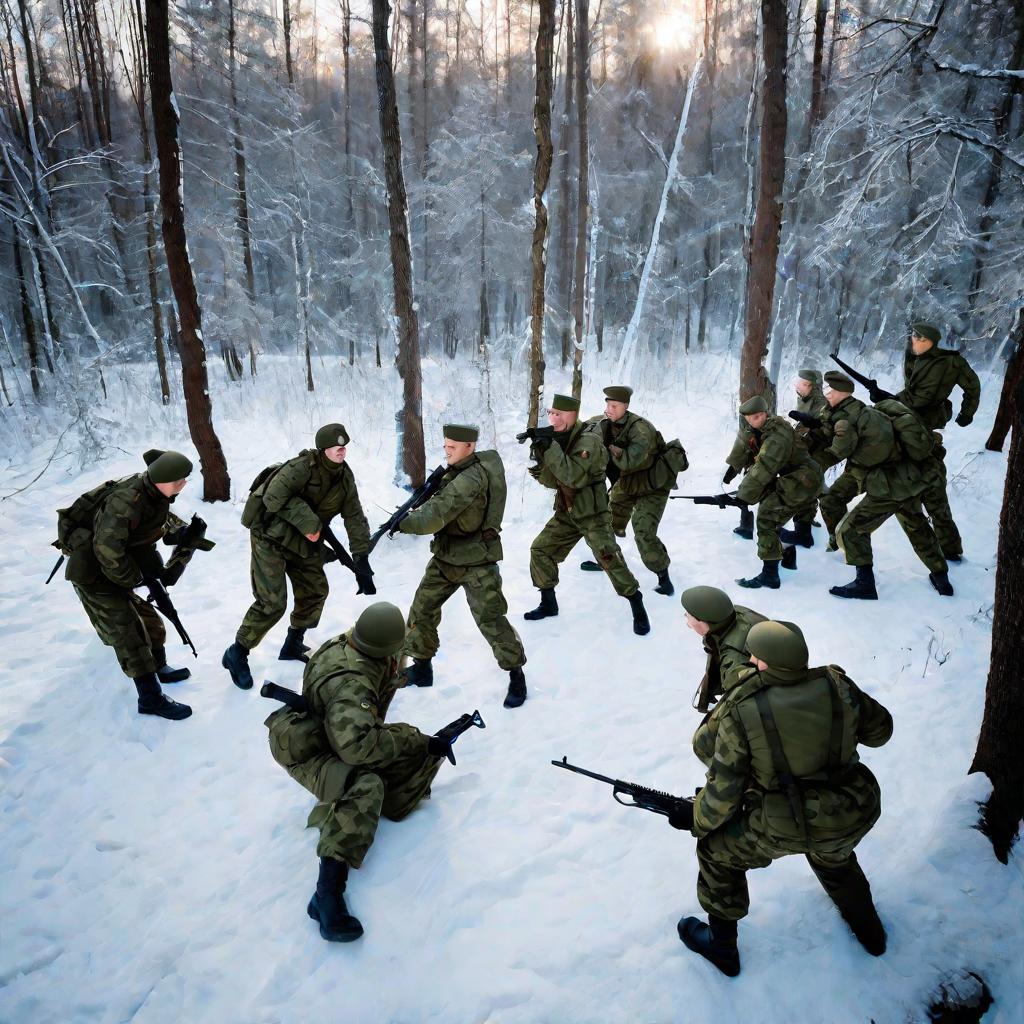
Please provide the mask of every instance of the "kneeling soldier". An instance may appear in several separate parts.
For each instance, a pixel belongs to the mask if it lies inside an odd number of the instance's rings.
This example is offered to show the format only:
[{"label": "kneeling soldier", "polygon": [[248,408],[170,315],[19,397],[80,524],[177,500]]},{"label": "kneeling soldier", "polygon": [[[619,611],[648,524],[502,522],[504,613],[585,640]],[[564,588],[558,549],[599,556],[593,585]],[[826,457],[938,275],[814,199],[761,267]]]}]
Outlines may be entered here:
[{"label": "kneeling soldier", "polygon": [[363,934],[362,924],[348,910],[344,895],[350,868],[359,868],[372,844],[381,815],[395,822],[406,818],[430,792],[431,784],[446,756],[450,756],[452,739],[440,734],[428,736],[409,724],[384,722],[388,708],[400,682],[400,653],[405,640],[405,621],[399,609],[387,601],[368,606],[350,631],[324,643],[311,657],[304,672],[302,694],[308,709],[302,713],[285,705],[266,718],[272,756],[293,778],[317,797],[318,802],[308,817],[308,827],[318,827],[320,868],[316,888],[306,912],[319,923],[321,936],[328,941],[351,942]]},{"label": "kneeling soldier", "polygon": [[521,706],[527,697],[523,667],[527,659],[520,638],[509,622],[498,563],[503,557],[500,532],[506,499],[504,467],[497,451],[476,452],[478,427],[448,423],[443,429],[445,454],[448,468],[436,493],[402,520],[398,531],[409,534],[434,534],[429,561],[410,608],[405,652],[415,660],[407,673],[408,684],[423,686],[433,685],[432,659],[439,647],[438,627],[444,603],[460,588],[464,588],[472,615],[501,668],[509,673],[510,682],[504,705],[510,708]]},{"label": "kneeling soldier", "polygon": [[804,854],[820,883],[862,946],[875,957],[885,952],[886,935],[873,903],[869,886],[853,851],[880,815],[880,790],[874,775],[858,760],[857,745],[881,746],[891,738],[893,725],[889,711],[862,691],[836,666],[808,668],[808,651],[802,635],[793,624],[768,621],[753,626],[746,639],[753,666],[739,676],[694,735],[693,750],[708,768],[706,783],[684,814],[669,818],[674,827],[690,829],[697,838],[698,898],[708,917],[708,925],[688,916],[677,924],[681,941],[731,977],[740,973],[736,923],[749,912],[746,872],[789,854]]}]

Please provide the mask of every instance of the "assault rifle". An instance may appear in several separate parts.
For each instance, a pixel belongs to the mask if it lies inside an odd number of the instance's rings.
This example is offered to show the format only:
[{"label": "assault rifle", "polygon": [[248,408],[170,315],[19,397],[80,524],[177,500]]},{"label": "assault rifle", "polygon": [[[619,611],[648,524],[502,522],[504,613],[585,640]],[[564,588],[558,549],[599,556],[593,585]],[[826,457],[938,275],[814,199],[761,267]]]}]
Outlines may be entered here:
[{"label": "assault rifle", "polygon": [[371,553],[385,533],[392,538],[398,530],[402,521],[414,510],[418,508],[428,500],[440,489],[443,477],[449,468],[447,464],[440,464],[430,474],[421,486],[415,489],[407,501],[400,505],[386,522],[380,526],[370,538],[370,546],[367,555]]},{"label": "assault rifle", "polygon": [[671,500],[689,500],[698,505],[714,505],[721,509],[728,507],[736,507],[742,509],[748,508],[748,503],[744,502],[737,498],[735,494],[724,493],[716,495],[670,495]]},{"label": "assault rifle", "polygon": [[365,567],[359,566],[329,525],[321,528],[321,541],[329,550],[333,556],[324,561],[337,561],[348,569],[356,576],[357,584],[357,594],[363,594],[372,595],[376,594],[376,588],[373,582],[373,573],[369,566],[368,557],[363,559]]},{"label": "assault rifle", "polygon": [[194,513],[191,521],[179,531],[177,540],[160,578],[166,587],[172,586],[179,581],[196,550],[209,551],[215,547],[215,542],[209,540],[205,537],[207,526],[206,522]]},{"label": "assault rifle", "polygon": [[196,648],[183,625],[164,584],[157,578],[153,576],[143,576],[143,583],[149,590],[148,602],[156,607],[167,620],[172,623],[183,643],[190,647],[194,656],[198,657]]},{"label": "assault rifle", "polygon": [[556,432],[552,426],[545,426],[543,427],[529,427],[524,431],[516,435],[516,440],[521,444],[530,441],[547,438],[554,440]]},{"label": "assault rifle", "polygon": [[[671,794],[621,780],[617,780],[579,767],[568,762],[564,755],[561,761],[552,760],[553,765],[588,777],[612,786],[614,799],[624,806],[639,808],[668,817],[684,804],[693,802],[692,798],[677,797]],[[621,799],[628,796],[629,800]]]},{"label": "assault rifle", "polygon": [[306,699],[300,694],[290,689],[278,685],[266,679],[260,688],[260,695],[267,698],[276,700],[301,713],[307,713],[309,709]]},{"label": "assault rifle", "polygon": [[861,384],[868,389],[872,404],[885,399],[892,399],[896,396],[879,387],[877,380],[860,373],[834,353],[830,353],[830,358],[855,381]]},{"label": "assault rifle", "polygon": [[44,583],[48,585],[51,581],[64,562],[66,557],[62,552]]}]

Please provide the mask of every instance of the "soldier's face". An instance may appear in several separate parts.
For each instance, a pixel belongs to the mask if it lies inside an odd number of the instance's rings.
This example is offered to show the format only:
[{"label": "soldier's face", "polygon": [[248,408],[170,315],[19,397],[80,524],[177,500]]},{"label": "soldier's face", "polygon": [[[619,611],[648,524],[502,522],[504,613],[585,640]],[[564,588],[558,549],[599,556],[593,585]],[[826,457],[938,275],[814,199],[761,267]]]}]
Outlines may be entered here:
[{"label": "soldier's face", "polygon": [[762,429],[767,419],[767,413],[763,412],[759,412],[753,414],[745,415],[745,419],[750,427],[756,430]]},{"label": "soldier's face", "polygon": [[915,355],[920,355],[932,348],[934,343],[929,339],[923,337],[915,333],[911,337],[911,346],[912,350]]},{"label": "soldier's face", "polygon": [[462,442],[453,440],[446,438],[444,441],[444,448],[446,459],[448,465],[453,465],[468,457],[475,449],[475,442]]},{"label": "soldier's face", "polygon": [[685,612],[686,625],[699,636],[703,637],[710,631],[710,624],[697,619],[688,612]]},{"label": "soldier's face", "polygon": [[809,397],[812,391],[812,383],[802,378],[797,378],[794,385],[796,394],[801,397]]},{"label": "soldier's face", "polygon": [[577,412],[559,410],[553,409],[548,409],[548,421],[555,431],[559,433],[569,429],[576,423],[577,417]]},{"label": "soldier's face", "polygon": [[155,483],[154,485],[160,493],[169,498],[173,498],[183,490],[187,483],[187,479],[180,480],[164,483]]},{"label": "soldier's face", "polygon": [[330,461],[336,464],[340,464],[344,462],[347,454],[347,446],[341,445],[325,448],[324,453],[326,458]]},{"label": "soldier's face", "polygon": [[627,411],[628,407],[626,403],[610,400],[606,400],[605,412],[605,416],[613,422],[617,422],[624,417]]},{"label": "soldier's face", "polygon": [[850,393],[839,391],[828,387],[825,392],[825,398],[830,407],[834,408],[836,406],[846,398],[850,396]]},{"label": "soldier's face", "polygon": [[759,670],[757,671],[765,671],[768,667],[767,663],[759,659],[752,655],[749,662]]}]

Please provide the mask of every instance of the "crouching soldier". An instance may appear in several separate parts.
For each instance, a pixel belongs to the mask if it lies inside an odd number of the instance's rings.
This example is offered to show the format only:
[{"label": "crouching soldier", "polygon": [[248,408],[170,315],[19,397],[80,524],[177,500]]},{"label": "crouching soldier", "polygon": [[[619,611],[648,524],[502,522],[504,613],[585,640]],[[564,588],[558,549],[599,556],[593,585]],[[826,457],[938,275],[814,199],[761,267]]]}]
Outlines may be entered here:
[{"label": "crouching soldier", "polygon": [[430,792],[431,784],[446,756],[451,758],[452,725],[429,737],[409,724],[384,722],[399,682],[400,653],[405,641],[405,621],[398,607],[381,601],[366,608],[350,631],[328,641],[312,655],[304,671],[302,693],[307,710],[280,707],[266,719],[272,756],[291,776],[319,800],[308,817],[308,826],[319,828],[319,876],[307,909],[325,941],[350,942],[364,934],[361,922],[348,911],[345,894],[350,869],[359,869],[374,839],[381,815],[395,822],[406,818]]},{"label": "crouching soldier", "polygon": [[[199,534],[192,543],[185,541],[185,532],[197,532],[170,511],[170,505],[186,485],[193,463],[179,452],[153,450],[146,453],[147,470],[117,481],[109,481],[79,497],[71,507],[58,511],[58,549],[69,559],[65,573],[102,643],[113,648],[123,673],[134,680],[138,695],[138,712],[177,721],[191,716],[191,707],[168,699],[160,686],[189,678],[190,670],[169,668],[165,649],[166,633],[162,619],[153,606],[133,592],[148,579],[167,586],[176,581],[194,549],[209,550],[214,545],[201,536],[206,526],[198,518]],[[155,543],[160,540],[178,547],[166,567]]]},{"label": "crouching soldier", "polygon": [[698,899],[708,916],[707,925],[692,916],[679,920],[678,931],[682,942],[731,977],[740,973],[736,923],[749,912],[746,872],[789,854],[804,854],[819,881],[864,949],[877,957],[886,951],[886,934],[874,906],[869,885],[853,851],[880,816],[880,791],[876,779],[858,759],[857,745],[881,746],[891,738],[893,724],[889,712],[855,685],[837,665],[808,669],[808,652],[802,633],[790,623],[766,621],[751,627],[746,639],[753,667],[744,670],[694,735],[693,750],[708,768],[707,781],[694,800],[669,820],[674,827],[690,829],[697,838]]}]

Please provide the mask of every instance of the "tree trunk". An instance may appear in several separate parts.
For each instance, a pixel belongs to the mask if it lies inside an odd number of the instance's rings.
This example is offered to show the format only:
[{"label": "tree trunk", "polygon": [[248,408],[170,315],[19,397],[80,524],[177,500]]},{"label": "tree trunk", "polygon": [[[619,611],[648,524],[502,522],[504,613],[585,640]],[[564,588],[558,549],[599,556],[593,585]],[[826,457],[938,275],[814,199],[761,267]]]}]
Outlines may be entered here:
[{"label": "tree trunk", "polygon": [[294,87],[294,71],[292,51],[292,21],[290,0],[282,0],[282,16],[285,56],[286,72],[288,84],[290,88]]},{"label": "tree trunk", "polygon": [[745,329],[740,371],[740,401],[765,391],[765,371],[763,366],[771,319],[781,223],[787,120],[786,98],[787,8],[786,0],[762,0],[764,75],[762,91],[762,116],[759,149],[758,193],[750,247],[746,299]]},{"label": "tree trunk", "polygon": [[[719,5],[718,0],[705,0],[704,39],[708,85],[707,96],[707,113],[704,140],[704,168],[709,180],[714,180],[715,172],[713,145],[713,120],[716,91],[717,65],[717,50]],[[704,271],[701,289],[697,343],[699,351],[705,351],[707,343],[707,320],[710,295],[711,275],[718,265],[720,240],[718,229],[716,225],[705,232],[703,248]],[[689,337],[689,320],[687,326],[687,337]],[[691,300],[688,293],[687,304]]]},{"label": "tree trunk", "polygon": [[534,172],[534,200],[535,222],[532,236],[530,388],[528,410],[528,426],[536,427],[543,390],[545,369],[544,352],[545,276],[546,270],[545,252],[548,226],[548,216],[545,198],[549,180],[553,156],[551,133],[551,107],[555,18],[555,0],[538,0],[539,14],[535,49],[536,83],[534,114],[534,129],[537,146],[537,155]]},{"label": "tree trunk", "polygon": [[565,83],[564,105],[559,143],[560,149],[560,171],[558,237],[558,284],[559,292],[558,315],[561,367],[566,368],[570,351],[570,322],[573,288],[571,249],[572,230],[570,213],[574,204],[572,189],[571,170],[573,139],[575,125],[574,108],[575,51],[574,28],[574,0],[565,0],[566,30]]},{"label": "tree trunk", "polygon": [[490,334],[490,316],[486,278],[486,219],[485,196],[483,188],[480,190],[480,240],[479,289],[479,308],[478,351],[481,356],[486,355],[488,341]]},{"label": "tree trunk", "polygon": [[17,224],[12,221],[12,243],[15,272],[18,282],[21,314],[29,364],[29,373],[33,395],[38,399],[41,392],[41,384],[39,370],[38,340],[35,323],[25,277],[24,263],[22,255]]},{"label": "tree trunk", "polygon": [[824,41],[828,9],[828,0],[816,0],[814,45],[813,49],[811,95],[807,126],[805,149],[810,149],[814,131],[823,114],[824,108],[823,65]]},{"label": "tree trunk", "polygon": [[403,382],[403,405],[401,413],[402,468],[412,486],[420,486],[425,478],[425,456],[422,421],[422,388],[418,322],[414,299],[411,252],[408,230],[408,203],[402,167],[401,141],[396,94],[388,32],[388,24],[391,8],[387,0],[373,0],[373,33],[379,118],[385,170],[395,311],[398,329],[397,367]]},{"label": "tree trunk", "polygon": [[576,76],[578,140],[577,224],[575,262],[574,298],[573,305],[575,333],[575,346],[573,355],[572,394],[574,398],[582,398],[585,313],[589,201],[589,175],[588,94],[590,75],[589,0],[577,0],[576,35]]},{"label": "tree trunk", "polygon": [[158,161],[162,217],[161,226],[167,265],[180,321],[180,348],[183,387],[190,434],[199,454],[204,485],[204,501],[229,500],[230,480],[223,451],[213,425],[205,349],[201,326],[201,312],[188,253],[182,200],[181,157],[178,138],[178,120],[171,79],[168,0],[146,0],[146,25],[152,109]]},{"label": "tree trunk", "polygon": [[1017,322],[1010,341],[1013,348],[1007,364],[999,402],[991,433],[985,443],[985,449],[992,451],[1002,451],[1006,436],[1017,417],[1017,398],[1024,383],[1024,315],[1018,314]]}]

